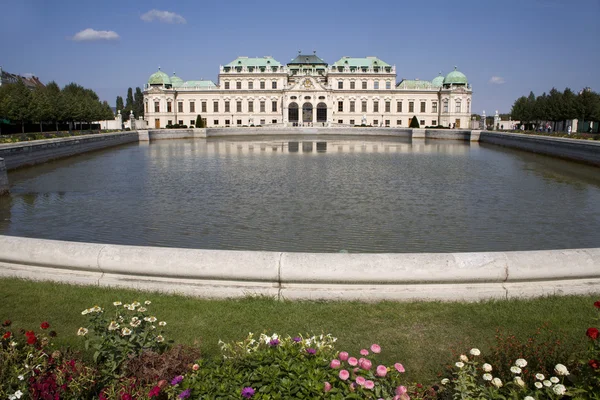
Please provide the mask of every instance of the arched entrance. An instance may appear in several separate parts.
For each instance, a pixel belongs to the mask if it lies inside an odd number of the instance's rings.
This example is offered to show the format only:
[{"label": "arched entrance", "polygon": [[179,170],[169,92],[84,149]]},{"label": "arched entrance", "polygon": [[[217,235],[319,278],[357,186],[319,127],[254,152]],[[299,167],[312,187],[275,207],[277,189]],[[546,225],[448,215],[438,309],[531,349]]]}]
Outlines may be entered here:
[{"label": "arched entrance", "polygon": [[300,122],[299,121],[299,108],[297,103],[293,102],[289,104],[288,109],[288,121],[294,123]]},{"label": "arched entrance", "polygon": [[317,106],[317,122],[327,122],[327,106],[326,104],[321,102]]},{"label": "arched entrance", "polygon": [[313,108],[312,104],[307,102],[306,104],[305,102],[302,108],[303,115],[302,117],[302,121],[306,123],[311,122],[313,122]]}]

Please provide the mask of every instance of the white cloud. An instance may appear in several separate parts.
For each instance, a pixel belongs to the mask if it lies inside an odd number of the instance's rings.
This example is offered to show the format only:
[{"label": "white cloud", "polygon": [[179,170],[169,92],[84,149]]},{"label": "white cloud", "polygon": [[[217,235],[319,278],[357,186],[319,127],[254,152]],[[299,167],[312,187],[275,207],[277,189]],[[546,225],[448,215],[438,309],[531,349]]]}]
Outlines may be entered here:
[{"label": "white cloud", "polygon": [[489,81],[489,83],[496,84],[501,84],[505,83],[505,82],[504,78],[497,76],[492,76]]},{"label": "white cloud", "polygon": [[170,23],[185,24],[186,20],[182,16],[172,12],[153,9],[147,12],[141,16],[141,19],[147,22],[151,22],[155,20],[165,23]]},{"label": "white cloud", "polygon": [[114,40],[118,40],[120,37],[116,32],[112,31],[99,31],[89,28],[75,34],[72,38],[73,41],[85,41]]}]

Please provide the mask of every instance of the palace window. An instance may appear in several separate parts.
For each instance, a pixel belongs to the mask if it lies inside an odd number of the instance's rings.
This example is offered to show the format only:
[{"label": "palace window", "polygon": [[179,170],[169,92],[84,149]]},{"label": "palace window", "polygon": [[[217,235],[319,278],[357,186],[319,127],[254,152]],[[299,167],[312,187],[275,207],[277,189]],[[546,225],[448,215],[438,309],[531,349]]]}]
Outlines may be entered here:
[{"label": "palace window", "polygon": [[248,101],[248,112],[252,113],[253,111],[254,113],[254,102],[252,101]]},{"label": "palace window", "polygon": [[338,112],[343,112],[343,101],[338,101]]},{"label": "palace window", "polygon": [[352,119],[349,121],[350,125],[355,125],[355,120]]},{"label": "palace window", "polygon": [[455,104],[455,111],[456,113],[460,113],[461,111],[461,103],[460,101],[456,101]]},{"label": "palace window", "polygon": [[318,99],[321,100],[325,100],[325,96],[319,96]]},{"label": "palace window", "polygon": [[468,100],[467,103],[467,108],[466,112],[469,113],[470,113],[470,100]]},{"label": "palace window", "polygon": [[379,81],[374,81],[374,89],[377,89],[375,90],[379,89]]},{"label": "palace window", "polygon": [[261,119],[260,122],[261,125],[263,125],[267,122],[266,121],[265,119]]},{"label": "palace window", "polygon": [[230,120],[228,119],[225,120],[225,125],[228,126],[230,125]]},{"label": "palace window", "polygon": [[190,120],[189,126],[190,125],[191,126],[195,125],[195,121],[194,120]]},{"label": "palace window", "polygon": [[237,124],[238,126],[242,125],[242,120],[240,119],[237,120]]},{"label": "palace window", "polygon": [[204,101],[202,102],[201,103],[201,109],[202,111],[200,112],[206,113],[207,111],[207,103],[208,102]]},{"label": "palace window", "polygon": [[219,124],[219,120],[214,120],[213,122],[215,126],[218,126]]},{"label": "palace window", "polygon": [[355,101],[350,101],[350,112],[355,112]]},{"label": "palace window", "polygon": [[379,121],[377,120],[373,120],[373,126],[378,126],[379,125]]},{"label": "palace window", "polygon": [[424,102],[422,101],[420,105],[420,111],[421,113],[425,113],[426,111],[426,102]]},{"label": "palace window", "polygon": [[277,123],[277,119],[272,119],[272,123],[275,124]]},{"label": "palace window", "polygon": [[423,127],[425,126],[425,120],[420,120],[420,126]]},{"label": "palace window", "polygon": [[361,112],[366,113],[367,111],[367,101],[363,100],[361,106]]},{"label": "palace window", "polygon": [[272,112],[277,112],[277,103],[279,102],[275,101],[272,101]]},{"label": "palace window", "polygon": [[265,112],[265,101],[260,101],[260,112],[263,113]]},{"label": "palace window", "polygon": [[229,101],[225,101],[225,107],[224,112],[228,113],[229,111],[230,113],[230,103]]},{"label": "palace window", "polygon": [[249,82],[248,83],[248,89],[252,90],[253,88],[253,82],[251,81]]},{"label": "palace window", "polygon": [[236,82],[236,89],[240,90],[241,88],[242,90],[242,82],[238,82],[240,81]]},{"label": "palace window", "polygon": [[156,100],[154,103],[154,112],[158,113],[160,109],[159,104],[158,100],[157,102]]},{"label": "palace window", "polygon": [[432,102],[432,111],[433,113],[437,113],[438,109],[438,103],[436,102]]},{"label": "palace window", "polygon": [[228,82],[224,82],[224,88],[226,89],[230,89],[230,83]]},{"label": "palace window", "polygon": [[386,101],[385,104],[385,112],[387,113],[391,112],[391,103],[390,101]]},{"label": "palace window", "polygon": [[410,101],[409,104],[409,113],[415,112],[414,111],[414,102]]},{"label": "palace window", "polygon": [[432,126],[437,126],[437,120],[432,120]]},{"label": "palace window", "polygon": [[373,104],[373,112],[375,112],[375,113],[379,112],[379,103],[378,101],[374,101]]},{"label": "palace window", "polygon": [[183,125],[183,120],[179,120],[178,123],[179,125]]},{"label": "palace window", "polygon": [[[386,89],[389,90],[391,89],[391,82],[387,81],[386,82]],[[389,124],[388,125],[389,127]]]},{"label": "palace window", "polygon": [[237,101],[236,104],[236,112],[241,113],[242,111],[242,101]]},{"label": "palace window", "polygon": [[167,123],[167,125],[172,125],[172,120],[168,120]]},{"label": "palace window", "polygon": [[265,83],[266,82],[262,81],[260,83],[260,89],[265,89]]},{"label": "palace window", "polygon": [[172,109],[171,102],[167,102],[167,111],[168,113],[172,112]]},{"label": "palace window", "polygon": [[274,81],[272,83],[272,89],[277,89],[277,83],[278,82]]},{"label": "palace window", "polygon": [[362,89],[365,90],[367,89],[367,83],[368,82],[364,81],[362,83]]},{"label": "palace window", "polygon": [[218,101],[215,101],[213,104],[213,112],[217,113],[218,111],[219,113],[219,105]]},{"label": "palace window", "polygon": [[385,120],[385,126],[388,127],[390,126],[390,120]]},{"label": "palace window", "polygon": [[178,111],[179,113],[183,113],[183,102],[178,102]]},{"label": "palace window", "polygon": [[343,120],[342,119],[338,119],[338,123],[341,124],[343,124]]},{"label": "palace window", "polygon": [[195,103],[196,102],[192,101],[190,103],[190,113],[196,112],[195,111]]},{"label": "palace window", "polygon": [[400,126],[402,125],[402,120],[397,120],[396,123],[399,127]]},{"label": "palace window", "polygon": [[343,81],[338,81],[338,89],[343,89]]},{"label": "palace window", "polygon": [[444,100],[443,103],[443,111],[444,113],[448,113],[449,111],[448,100]]},{"label": "palace window", "polygon": [[398,101],[400,102],[397,102],[397,112],[400,113],[402,112],[402,101]]},{"label": "palace window", "polygon": [[350,89],[353,90],[355,89],[355,83],[356,82],[352,81],[350,83]]}]

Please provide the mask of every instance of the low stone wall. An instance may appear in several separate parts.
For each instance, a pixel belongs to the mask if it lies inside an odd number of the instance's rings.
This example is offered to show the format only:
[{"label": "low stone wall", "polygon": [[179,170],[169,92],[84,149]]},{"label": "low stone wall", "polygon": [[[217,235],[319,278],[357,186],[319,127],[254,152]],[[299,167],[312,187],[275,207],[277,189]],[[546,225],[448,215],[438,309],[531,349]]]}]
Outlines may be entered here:
[{"label": "low stone wall", "polygon": [[206,128],[206,137],[252,136],[283,135],[330,135],[361,136],[390,136],[411,137],[412,133],[412,129],[392,128],[378,128],[356,127],[250,127],[238,128],[235,127],[231,128]]},{"label": "low stone wall", "polygon": [[461,130],[439,129],[426,129],[425,137],[428,139],[458,140],[470,141],[471,137],[471,130]]},{"label": "low stone wall", "polygon": [[[162,129],[143,131],[147,133],[148,140],[152,141],[157,140],[172,140],[179,139],[202,138],[206,138],[206,129],[197,128],[189,128],[187,129]],[[140,141],[146,140],[141,134],[140,136]]]},{"label": "low stone wall", "polygon": [[72,137],[39,140],[6,144],[0,144],[0,158],[4,158],[7,170],[38,164],[54,159],[65,157],[87,152],[138,141],[138,133],[135,131],[125,132],[85,135]]},{"label": "low stone wall", "polygon": [[600,166],[600,143],[596,141],[592,141],[576,139],[560,138],[522,134],[481,131],[479,142],[503,146],[538,153],[581,162],[597,166]]},{"label": "low stone wall", "polygon": [[7,175],[7,170],[6,168],[4,159],[0,158],[0,196],[4,195],[9,194],[9,183]]},{"label": "low stone wall", "polygon": [[0,276],[59,281],[68,283],[123,287],[181,293],[208,298],[225,298],[252,295],[265,295],[283,299],[307,299],[376,301],[383,300],[454,300],[471,301],[493,298],[519,298],[558,294],[584,294],[600,292],[600,249],[582,249],[520,252],[425,254],[336,254],[203,250],[95,244],[0,236]]}]

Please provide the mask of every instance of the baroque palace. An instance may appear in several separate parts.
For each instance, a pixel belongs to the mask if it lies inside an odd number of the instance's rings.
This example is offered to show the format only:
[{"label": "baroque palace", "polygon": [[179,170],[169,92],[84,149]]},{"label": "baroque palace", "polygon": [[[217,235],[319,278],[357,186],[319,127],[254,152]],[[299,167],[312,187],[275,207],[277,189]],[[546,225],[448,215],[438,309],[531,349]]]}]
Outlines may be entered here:
[{"label": "baroque palace", "polygon": [[208,80],[184,81],[175,75],[170,76],[160,70],[150,76],[144,91],[145,117],[149,127],[162,128],[172,124],[194,125],[199,114],[207,127],[272,125],[287,126],[348,126],[359,125],[393,127],[408,127],[413,116],[417,117],[421,127],[441,125],[445,127],[467,128],[470,121],[472,90],[465,75],[455,69],[445,76],[440,75],[431,80],[397,80],[396,68],[375,57],[355,58],[345,56],[330,66],[315,54],[307,55],[300,54],[285,66],[271,57],[254,58],[240,57],[219,69],[218,84]]}]

